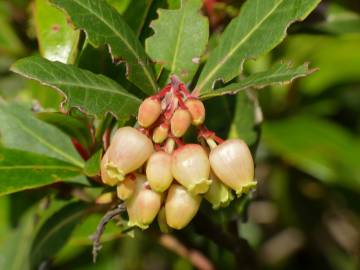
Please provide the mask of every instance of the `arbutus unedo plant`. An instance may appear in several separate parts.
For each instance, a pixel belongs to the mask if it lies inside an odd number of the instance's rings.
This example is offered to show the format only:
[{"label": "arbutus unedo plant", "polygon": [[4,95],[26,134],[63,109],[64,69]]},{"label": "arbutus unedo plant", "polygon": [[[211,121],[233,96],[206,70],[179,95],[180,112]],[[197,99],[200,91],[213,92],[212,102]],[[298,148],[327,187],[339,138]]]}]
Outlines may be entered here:
[{"label": "arbutus unedo plant", "polygon": [[[197,234],[200,240],[193,245],[209,240],[232,253],[238,269],[256,269],[258,262],[254,250],[240,232],[241,223],[246,220],[247,204],[251,201],[259,179],[255,174],[255,156],[260,137],[262,114],[256,90],[276,84],[287,84],[314,71],[306,64],[295,67],[282,62],[255,73],[245,65],[251,59],[258,59],[273,49],[284,39],[288,28],[292,22],[304,20],[321,0],[291,0],[245,1],[229,23],[223,18],[221,27],[217,28],[214,20],[209,28],[208,18],[214,11],[207,1],[196,0],[178,1],[144,1],[143,14],[127,13],[119,6],[100,0],[36,0],[34,10],[36,21],[43,17],[36,13],[46,11],[59,17],[62,23],[49,26],[38,22],[36,31],[40,48],[40,56],[30,56],[19,60],[12,65],[12,71],[56,90],[65,98],[50,110],[35,105],[31,114],[22,106],[0,99],[0,194],[8,194],[36,188],[50,189],[52,194],[45,198],[50,201],[75,200],[84,201],[84,208],[56,212],[43,226],[36,238],[37,243],[32,268],[49,264],[62,247],[48,248],[57,230],[67,236],[60,240],[67,242],[80,219],[85,220],[96,214],[100,221],[92,236],[94,262],[103,242],[140,231],[159,239],[166,233],[190,243]],[[54,48],[41,33],[46,30],[56,34],[65,30],[72,42],[60,41]],[[47,228],[58,220],[58,212],[69,215],[52,230]],[[111,236],[106,236],[105,226],[118,226]],[[245,119],[240,129],[237,122],[239,115]],[[172,246],[159,240],[165,247]],[[61,52],[53,53],[60,48]]]}]

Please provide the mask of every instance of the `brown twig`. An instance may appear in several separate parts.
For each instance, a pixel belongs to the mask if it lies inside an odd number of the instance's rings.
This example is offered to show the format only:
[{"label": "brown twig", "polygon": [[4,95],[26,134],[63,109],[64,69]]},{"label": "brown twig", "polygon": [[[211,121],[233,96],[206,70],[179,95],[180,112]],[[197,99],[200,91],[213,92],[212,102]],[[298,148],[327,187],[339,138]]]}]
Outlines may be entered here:
[{"label": "brown twig", "polygon": [[98,253],[98,252],[102,247],[100,242],[101,238],[101,237],[108,222],[118,215],[126,209],[124,204],[119,204],[118,207],[109,211],[103,216],[98,225],[95,233],[91,236],[91,240],[93,241],[93,247],[92,251],[93,257],[93,261],[95,264]]},{"label": "brown twig", "polygon": [[160,238],[159,240],[161,245],[177,254],[178,255],[190,261],[192,265],[196,268],[200,270],[214,270],[215,268],[209,259],[204,256],[201,252],[195,249],[192,249],[188,248],[177,239],[174,236],[166,234],[163,234]]}]

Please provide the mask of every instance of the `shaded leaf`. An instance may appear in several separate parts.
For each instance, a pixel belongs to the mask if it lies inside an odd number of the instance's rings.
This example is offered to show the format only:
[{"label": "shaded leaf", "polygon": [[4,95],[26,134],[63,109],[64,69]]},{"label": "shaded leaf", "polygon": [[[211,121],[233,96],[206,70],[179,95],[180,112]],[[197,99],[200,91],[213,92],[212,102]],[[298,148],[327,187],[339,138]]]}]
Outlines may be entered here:
[{"label": "shaded leaf", "polygon": [[102,154],[102,149],[101,149],[91,156],[89,160],[85,163],[85,166],[84,171],[87,176],[95,176],[99,174],[100,170],[100,166]]},{"label": "shaded leaf", "polygon": [[304,115],[282,120],[263,123],[263,138],[265,145],[275,153],[296,167],[321,180],[327,183],[346,186],[360,191],[360,168],[357,163],[360,157],[360,144],[349,134],[343,129],[336,125],[320,119]]},{"label": "shaded leaf", "polygon": [[137,37],[139,37],[143,28],[145,22],[149,11],[151,6],[153,2],[153,0],[137,0],[135,1],[131,1],[129,5],[124,13],[124,19],[127,23],[132,29]]},{"label": "shaded leaf", "polygon": [[36,0],[34,4],[34,18],[40,53],[43,57],[53,61],[59,61],[65,63],[73,63],[76,57],[80,32],[73,29],[68,22],[66,17],[61,11],[50,5],[49,0]]},{"label": "shaded leaf", "polygon": [[152,94],[157,91],[157,86],[154,77],[153,71],[146,55],[145,51],[129,26],[125,22],[119,13],[112,7],[103,0],[51,0],[51,2],[64,9],[70,16],[75,26],[85,30],[90,41],[95,46],[99,46],[107,43],[111,49],[111,53],[115,61],[126,61],[127,65],[127,71],[128,79],[142,90],[145,94]]},{"label": "shaded leaf", "polygon": [[15,55],[19,55],[23,53],[24,49],[23,45],[20,40],[17,36],[9,21],[9,19],[6,13],[10,13],[10,10],[3,10],[5,11],[0,10],[0,30],[1,28],[0,35],[0,51],[1,55],[2,53],[6,54],[7,53]]},{"label": "shaded leaf", "polygon": [[21,219],[21,223],[14,230],[8,231],[5,236],[5,240],[0,246],[0,269],[13,270],[30,270],[30,265],[28,257],[30,252],[31,242],[33,237],[33,233],[35,228],[34,215],[35,213],[34,208],[32,210],[27,212]]},{"label": "shaded leaf", "polygon": [[255,88],[259,89],[268,86],[276,84],[284,84],[291,83],[294,79],[298,78],[303,77],[310,74],[315,71],[308,68],[308,64],[296,67],[291,67],[287,64],[280,63],[273,66],[273,67],[266,71],[253,74],[242,80],[238,83],[234,83],[219,89],[209,92],[205,92],[199,96],[203,99],[206,99],[222,95],[235,94],[241,91],[245,90],[249,88]]},{"label": "shaded leaf", "polygon": [[259,112],[260,108],[256,105],[258,101],[254,93],[247,90],[240,93],[236,96],[236,104],[233,121],[230,129],[229,138],[240,138],[245,141],[248,145],[252,145],[256,142],[258,134],[255,128],[258,123],[256,117]]},{"label": "shaded leaf", "polygon": [[140,103],[139,99],[129,93],[114,81],[102,75],[97,75],[90,72],[71,65],[67,65],[57,62],[51,62],[38,56],[34,56],[18,60],[12,67],[12,71],[20,74],[28,78],[39,81],[60,91],[65,94],[70,107],[77,107],[97,116],[101,116],[110,111],[116,115],[119,119],[126,119],[135,114]]},{"label": "shaded leaf", "polygon": [[63,246],[67,242],[75,228],[81,221],[89,212],[85,204],[76,202],[68,204],[48,218],[40,228],[35,237],[33,241],[30,254],[31,267],[38,268],[40,263],[45,260],[55,255]]},{"label": "shaded leaf", "polygon": [[[0,195],[16,192],[22,190],[48,185],[56,182],[69,180],[73,183],[73,178],[79,176],[82,172],[81,168],[75,166],[60,160],[33,153],[12,149],[0,148]],[[79,183],[85,183],[79,179]]]},{"label": "shaded leaf", "polygon": [[79,167],[83,167],[83,162],[81,158],[74,148],[69,138],[59,130],[56,128],[35,118],[30,111],[16,104],[8,104],[0,101],[0,132],[2,144],[7,147],[36,153],[59,159],[75,165]]},{"label": "shaded leaf", "polygon": [[90,132],[89,125],[88,121],[69,115],[61,113],[53,112],[42,112],[36,114],[37,118],[45,122],[55,126],[71,137],[76,139],[80,144],[88,148],[93,144],[92,136]]},{"label": "shaded leaf", "polygon": [[152,27],[156,33],[146,40],[146,48],[148,53],[153,60],[163,65],[168,70],[170,74],[175,74],[184,82],[189,82],[195,74],[200,62],[200,57],[204,51],[209,37],[209,27],[207,19],[199,13],[203,2],[199,0],[189,0],[184,2],[183,6],[177,10],[158,10],[159,19],[152,22]]},{"label": "shaded leaf", "polygon": [[315,29],[318,30],[323,31],[327,33],[334,34],[343,34],[356,33],[360,33],[360,15],[352,10],[349,10],[335,3],[329,3],[326,20],[315,25]]},{"label": "shaded leaf", "polygon": [[320,0],[270,0],[266,1],[258,0],[249,0],[242,6],[240,15],[231,22],[227,27],[221,38],[220,44],[211,54],[201,73],[195,89],[195,94],[204,94],[212,91],[213,85],[218,79],[227,82],[237,76],[241,71],[243,63],[248,59],[257,57],[264,54],[272,49],[284,39],[287,29],[291,22],[298,20],[302,20],[316,7]]}]

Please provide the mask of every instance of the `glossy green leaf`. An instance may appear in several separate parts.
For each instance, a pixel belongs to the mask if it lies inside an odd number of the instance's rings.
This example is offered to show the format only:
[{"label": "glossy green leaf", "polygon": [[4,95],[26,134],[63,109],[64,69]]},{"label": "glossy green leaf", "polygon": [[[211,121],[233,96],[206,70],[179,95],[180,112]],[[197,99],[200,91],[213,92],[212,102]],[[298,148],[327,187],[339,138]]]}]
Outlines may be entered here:
[{"label": "glossy green leaf", "polygon": [[67,20],[66,16],[59,10],[51,5],[48,0],[36,0],[34,4],[34,18],[40,53],[43,57],[53,61],[59,61],[65,63],[73,63],[76,57],[80,31],[74,30]]},{"label": "glossy green leaf", "polygon": [[321,180],[327,183],[346,186],[360,191],[360,169],[358,162],[360,155],[360,144],[344,129],[332,123],[313,117],[304,115],[277,121],[264,122],[263,127],[263,139],[266,146],[275,153],[296,167]]},{"label": "glossy green leaf", "polygon": [[89,212],[85,204],[76,202],[68,204],[48,218],[41,227],[37,233],[32,243],[30,255],[30,260],[32,268],[38,268],[40,263],[45,260],[50,258],[56,254],[63,246],[67,242],[71,235],[73,231],[76,227],[81,221]]},{"label": "glossy green leaf", "polygon": [[12,149],[0,148],[0,195],[11,193],[23,190],[47,185],[61,181],[65,181],[81,175],[82,169],[66,162],[56,159],[33,153]]},{"label": "glossy green leaf", "polygon": [[203,99],[206,99],[222,95],[232,95],[249,88],[253,88],[260,89],[270,85],[279,84],[284,84],[291,83],[294,79],[298,78],[303,77],[310,74],[315,71],[309,69],[307,64],[297,67],[291,67],[287,64],[280,63],[273,66],[273,67],[266,71],[253,74],[242,80],[238,83],[234,83],[222,88],[209,92],[202,93],[200,97]]},{"label": "glossy green leaf", "polygon": [[302,20],[316,7],[320,0],[249,0],[242,6],[240,15],[231,22],[227,27],[221,38],[219,45],[211,54],[201,73],[195,89],[195,94],[204,94],[212,91],[214,83],[219,80],[227,82],[234,78],[241,73],[243,63],[248,59],[252,59],[264,54],[272,49],[284,39],[288,26],[293,22],[297,20]]},{"label": "glossy green leaf", "polygon": [[114,81],[102,75],[96,75],[88,71],[80,69],[71,65],[67,65],[57,62],[51,62],[45,59],[34,56],[19,60],[12,67],[12,71],[20,74],[28,78],[39,81],[44,84],[52,87],[60,91],[66,95],[66,99],[70,107],[77,107],[91,114],[102,116],[107,112],[111,112],[121,119],[127,119],[131,115],[135,115],[138,107],[141,101],[137,98],[129,93]]},{"label": "glossy green leaf", "polygon": [[42,112],[36,114],[37,118],[45,122],[55,126],[71,137],[76,139],[79,143],[87,148],[89,148],[93,143],[92,137],[88,121],[86,119],[82,119],[69,115],[61,113],[53,112]]},{"label": "glossy green leaf", "polygon": [[137,37],[139,37],[143,28],[145,22],[149,11],[151,6],[153,2],[153,0],[137,0],[135,1],[131,1],[129,5],[124,13],[124,19],[127,23],[132,29]]},{"label": "glossy green leaf", "polygon": [[145,94],[152,94],[158,90],[155,80],[153,71],[144,49],[129,26],[125,22],[119,13],[112,7],[103,0],[51,0],[52,3],[65,10],[70,16],[75,26],[86,31],[89,41],[95,46],[99,46],[107,43],[111,49],[111,53],[115,62],[121,61],[125,61],[127,65],[127,74],[128,78],[132,83],[140,88]]},{"label": "glossy green leaf", "polygon": [[148,53],[153,60],[161,64],[167,69],[170,74],[175,74],[184,82],[189,82],[195,74],[200,62],[200,57],[204,51],[209,37],[209,27],[207,19],[199,13],[203,2],[199,0],[189,0],[184,2],[180,10],[164,10],[160,9],[158,12],[159,16],[158,20],[153,21],[152,24],[155,34],[146,40],[146,48]]},{"label": "glossy green leaf", "polygon": [[79,167],[83,167],[83,162],[81,158],[74,148],[69,138],[59,130],[56,128],[35,118],[30,111],[21,106],[14,104],[8,104],[0,100],[0,132],[2,144],[7,147],[31,152],[59,159],[75,165]]}]

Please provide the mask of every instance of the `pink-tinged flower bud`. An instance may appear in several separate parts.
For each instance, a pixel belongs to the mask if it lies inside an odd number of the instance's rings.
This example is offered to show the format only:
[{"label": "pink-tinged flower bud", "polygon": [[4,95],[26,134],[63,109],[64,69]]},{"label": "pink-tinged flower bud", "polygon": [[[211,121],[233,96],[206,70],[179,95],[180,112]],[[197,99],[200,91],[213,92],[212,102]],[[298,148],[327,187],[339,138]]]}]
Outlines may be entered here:
[{"label": "pink-tinged flower bud", "polygon": [[146,136],[139,131],[131,127],[124,127],[118,129],[115,134],[108,150],[108,161],[106,165],[106,171],[108,176],[113,179],[117,179],[118,181],[122,181],[127,173],[132,172],[141,167],[150,156],[153,152],[153,145],[151,140]]},{"label": "pink-tinged flower bud", "polygon": [[196,144],[187,144],[177,149],[173,152],[172,157],[171,169],[173,177],[182,185],[187,188],[190,192],[196,194],[205,193],[208,189],[211,182],[209,179],[210,165],[208,157],[204,149],[200,145]]},{"label": "pink-tinged flower bud", "polygon": [[221,181],[231,188],[236,191],[237,195],[241,195],[243,193],[248,191],[252,187],[256,185],[256,182],[254,180],[254,165],[250,150],[249,149],[245,142],[239,139],[231,139],[226,141],[212,149],[209,157],[211,165],[212,170]]},{"label": "pink-tinged flower bud", "polygon": [[106,170],[106,165],[108,162],[108,150],[104,155],[101,161],[101,178],[103,183],[111,186],[115,186],[118,182],[118,179],[109,177]]},{"label": "pink-tinged flower bud", "polygon": [[170,122],[171,126],[171,130],[172,134],[176,137],[182,137],[186,132],[190,126],[192,121],[191,115],[189,111],[186,109],[178,108],[174,113],[172,117]]},{"label": "pink-tinged flower bud", "polygon": [[118,198],[122,200],[126,200],[130,198],[133,194],[135,191],[136,187],[135,176],[131,174],[131,175],[126,176],[126,178],[121,182],[117,185],[117,194]]},{"label": "pink-tinged flower bud", "polygon": [[146,170],[146,174],[148,182],[152,189],[158,192],[162,192],[169,188],[173,179],[171,171],[171,159],[172,161],[171,155],[163,151],[159,151],[152,154],[149,159],[147,163]]},{"label": "pink-tinged flower bud", "polygon": [[128,226],[137,226],[143,229],[145,229],[150,225],[157,215],[160,209],[161,205],[161,194],[158,193],[152,190],[148,184],[144,175],[136,174],[136,188],[134,194],[125,202],[129,218]]},{"label": "pink-tinged flower bud", "polygon": [[169,130],[169,125],[164,123],[154,129],[153,135],[152,139],[153,138],[154,143],[158,143],[159,144],[163,142],[167,139]]},{"label": "pink-tinged flower bud", "polygon": [[183,186],[177,184],[173,184],[169,189],[165,204],[165,209],[166,221],[168,225],[172,228],[177,229],[181,229],[188,225],[194,217],[198,211],[200,206],[201,200],[201,196],[192,194],[186,190]]},{"label": "pink-tinged flower bud", "polygon": [[203,102],[198,99],[190,98],[185,103],[185,104],[189,111],[192,117],[192,124],[197,126],[203,124],[205,119],[205,108]]},{"label": "pink-tinged flower bud", "polygon": [[161,113],[161,104],[159,100],[155,98],[151,97],[149,97],[144,100],[141,104],[138,111],[138,119],[137,117],[138,122],[141,126],[146,128],[152,125],[159,117]]},{"label": "pink-tinged flower bud", "polygon": [[214,210],[219,208],[228,206],[231,201],[234,197],[230,189],[225,185],[221,182],[215,174],[211,172],[210,174],[210,178],[212,182],[207,193],[204,194],[204,198],[212,204]]}]

